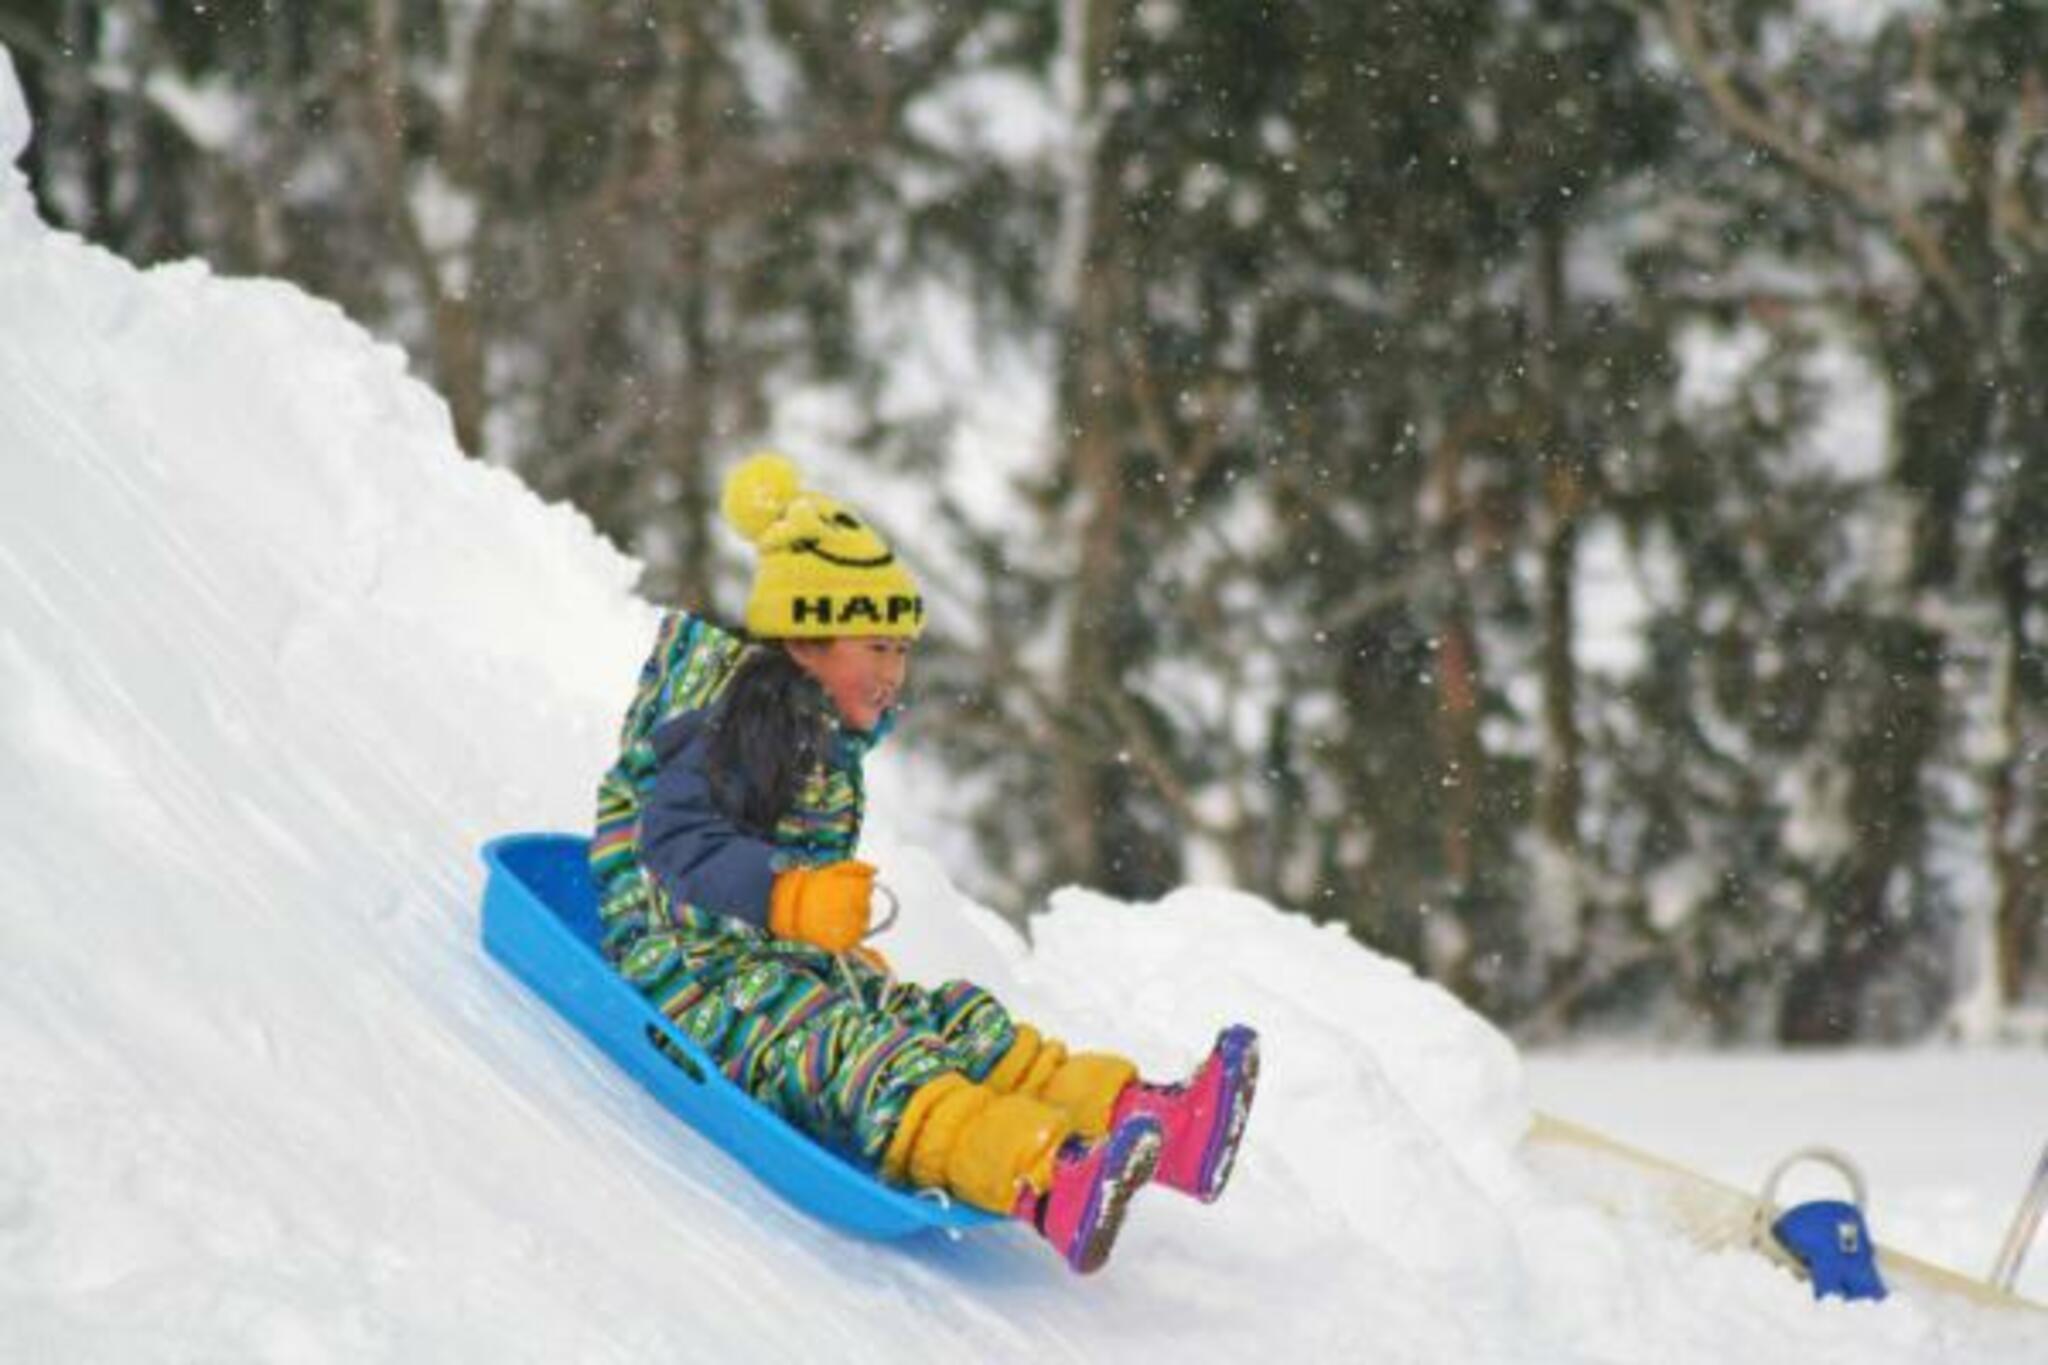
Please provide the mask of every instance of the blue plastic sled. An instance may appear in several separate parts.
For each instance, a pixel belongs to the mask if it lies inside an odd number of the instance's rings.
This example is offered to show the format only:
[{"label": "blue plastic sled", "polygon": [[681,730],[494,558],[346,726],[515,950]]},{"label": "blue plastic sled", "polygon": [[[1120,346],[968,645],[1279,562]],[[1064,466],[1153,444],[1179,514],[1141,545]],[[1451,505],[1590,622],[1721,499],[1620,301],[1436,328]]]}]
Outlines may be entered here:
[{"label": "blue plastic sled", "polygon": [[[568,1020],[676,1115],[744,1164],[761,1181],[801,1210],[824,1222],[859,1236],[889,1240],[932,1229],[963,1229],[1000,1221],[986,1211],[898,1191],[826,1149],[758,1103],[725,1078],[697,1043],[678,1031],[607,964],[598,948],[598,920],[584,837],[563,834],[515,834],[492,840],[481,851],[488,873],[481,912],[485,949]],[[681,1056],[673,1057],[656,1045],[665,1038]]]}]

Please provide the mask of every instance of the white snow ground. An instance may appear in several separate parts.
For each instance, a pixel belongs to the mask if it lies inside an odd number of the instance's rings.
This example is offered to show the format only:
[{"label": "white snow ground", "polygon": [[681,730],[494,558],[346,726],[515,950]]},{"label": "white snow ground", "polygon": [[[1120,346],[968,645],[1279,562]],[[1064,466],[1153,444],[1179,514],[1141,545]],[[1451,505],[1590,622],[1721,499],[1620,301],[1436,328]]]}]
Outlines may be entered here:
[{"label": "white snow ground", "polygon": [[[30,128],[0,49],[0,769],[10,778],[0,806],[0,1361],[173,1361],[1124,1360],[1142,1349],[1181,1361],[1578,1362],[2037,1362],[2048,1357],[2048,1321],[1934,1301],[1826,1306],[1758,1258],[1701,1255],[1659,1228],[1613,1221],[1545,1186],[1515,1155],[1526,1112],[1520,1058],[1488,1025],[1398,966],[1239,894],[1189,888],[1152,907],[1069,894],[1035,922],[1030,947],[955,892],[934,859],[876,827],[870,849],[905,896],[905,925],[885,945],[913,973],[968,972],[1071,1037],[1126,1048],[1156,1071],[1184,1065],[1221,1019],[1253,1019],[1269,1039],[1265,1086],[1237,1186],[1213,1209],[1148,1195],[1104,1274],[1076,1281],[1019,1228],[892,1248],[848,1241],[787,1210],[623,1081],[477,951],[475,845],[507,827],[580,827],[654,614],[629,591],[633,569],[569,510],[541,505],[510,476],[460,459],[441,403],[337,310],[276,282],[219,280],[195,264],[144,272],[39,223],[14,162]],[[1671,1063],[1673,1086],[1713,1084],[1711,1066]]]}]

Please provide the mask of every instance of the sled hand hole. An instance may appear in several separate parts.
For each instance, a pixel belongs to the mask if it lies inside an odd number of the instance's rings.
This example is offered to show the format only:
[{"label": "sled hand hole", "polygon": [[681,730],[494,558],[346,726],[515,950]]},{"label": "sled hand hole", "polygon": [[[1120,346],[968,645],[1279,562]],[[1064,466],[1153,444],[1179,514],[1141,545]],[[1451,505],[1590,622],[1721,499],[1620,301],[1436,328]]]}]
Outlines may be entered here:
[{"label": "sled hand hole", "polygon": [[705,1073],[698,1061],[669,1039],[659,1026],[651,1024],[644,1029],[645,1036],[656,1051],[668,1061],[680,1069],[691,1082],[701,1084],[707,1079]]}]

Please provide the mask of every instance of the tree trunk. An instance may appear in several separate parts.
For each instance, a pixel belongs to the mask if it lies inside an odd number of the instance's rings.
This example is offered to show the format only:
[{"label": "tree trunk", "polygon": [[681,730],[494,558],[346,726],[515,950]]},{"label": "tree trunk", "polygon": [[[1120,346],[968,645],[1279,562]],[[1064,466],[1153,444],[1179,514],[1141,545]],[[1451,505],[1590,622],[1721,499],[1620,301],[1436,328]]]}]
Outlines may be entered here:
[{"label": "tree trunk", "polygon": [[1928,818],[1922,778],[1941,731],[1941,638],[1931,630],[1903,620],[1873,623],[1861,682],[1844,696],[1843,704],[1853,708],[1854,733],[1842,756],[1850,771],[1849,819],[1854,842],[1838,874],[1821,887],[1823,930],[1819,954],[1794,973],[1781,1003],[1779,1040],[1794,1044],[1840,1044],[1862,1033],[1868,988],[1920,932],[1911,915],[1897,913],[1894,884],[1917,864]]},{"label": "tree trunk", "polygon": [[1433,451],[1428,505],[1434,509],[1437,542],[1450,573],[1448,598],[1439,628],[1433,676],[1436,698],[1435,737],[1442,795],[1438,810],[1443,876],[1456,895],[1471,890],[1477,870],[1473,833],[1478,817],[1482,775],[1482,753],[1479,736],[1479,655],[1471,601],[1459,568],[1474,531],[1464,499],[1464,452],[1470,425],[1450,431]]},{"label": "tree trunk", "polygon": [[1120,786],[1105,726],[1091,722],[1102,714],[1107,690],[1121,686],[1115,648],[1126,570],[1121,542],[1125,512],[1120,468],[1122,440],[1112,395],[1117,392],[1116,311],[1122,295],[1112,176],[1103,164],[1102,77],[1121,17],[1122,0],[1067,0],[1063,7],[1066,95],[1075,138],[1063,188],[1061,241],[1057,244],[1054,285],[1060,358],[1058,430],[1065,436],[1057,464],[1068,473],[1072,504],[1079,507],[1079,561],[1068,593],[1071,610],[1065,645],[1062,720],[1052,754],[1060,876],[1098,885],[1111,884],[1115,854],[1106,842],[1107,818]]},{"label": "tree trunk", "polygon": [[1537,797],[1537,832],[1545,853],[1537,881],[1537,903],[1528,923],[1534,939],[1525,950],[1535,993],[1547,993],[1562,983],[1567,991],[1582,972],[1585,915],[1581,836],[1583,742],[1578,726],[1578,679],[1575,657],[1577,556],[1586,496],[1584,457],[1567,416],[1557,359],[1565,343],[1565,224],[1548,216],[1537,225],[1533,249],[1529,371],[1540,416],[1543,512],[1540,551],[1540,668],[1542,684],[1542,765]]},{"label": "tree trunk", "polygon": [[1121,544],[1125,511],[1120,473],[1120,440],[1106,396],[1114,384],[1113,323],[1107,299],[1113,292],[1106,278],[1114,266],[1091,252],[1090,283],[1069,339],[1071,376],[1064,408],[1068,415],[1065,459],[1081,510],[1079,563],[1071,588],[1064,677],[1066,723],[1055,750],[1062,855],[1066,874],[1101,886],[1113,857],[1102,839],[1118,782],[1107,748],[1107,727],[1087,722],[1102,713],[1107,691],[1122,686],[1114,650],[1126,571]]},{"label": "tree trunk", "polygon": [[2030,605],[2023,539],[2007,546],[2006,561],[1997,567],[2005,632],[1997,679],[1999,752],[1989,774],[1987,825],[1988,860],[1992,871],[1994,904],[1992,942],[1995,961],[1987,965],[1994,975],[1999,1010],[2008,1012],[2021,1004],[2035,967],[2040,931],[2042,803],[2037,789],[2027,798],[2026,778],[2037,770],[2027,744],[2022,660],[2027,649],[2026,628]]},{"label": "tree trunk", "polygon": [[373,0],[369,20],[365,80],[370,135],[383,210],[398,243],[401,262],[410,272],[431,320],[430,350],[434,379],[449,407],[457,441],[466,454],[482,455],[486,412],[484,356],[473,307],[465,297],[448,289],[441,266],[421,227],[411,199],[411,159],[405,103],[407,92],[398,0]]},{"label": "tree trunk", "polygon": [[713,229],[709,207],[701,202],[702,184],[717,135],[713,122],[707,37],[688,3],[670,7],[669,27],[671,54],[680,74],[673,101],[678,163],[669,174],[674,277],[681,364],[670,386],[658,429],[659,450],[652,464],[675,482],[671,532],[678,546],[667,595],[683,608],[697,612],[712,602],[714,582],[708,466],[715,433],[719,378],[711,302],[716,283],[711,277],[709,236]]}]

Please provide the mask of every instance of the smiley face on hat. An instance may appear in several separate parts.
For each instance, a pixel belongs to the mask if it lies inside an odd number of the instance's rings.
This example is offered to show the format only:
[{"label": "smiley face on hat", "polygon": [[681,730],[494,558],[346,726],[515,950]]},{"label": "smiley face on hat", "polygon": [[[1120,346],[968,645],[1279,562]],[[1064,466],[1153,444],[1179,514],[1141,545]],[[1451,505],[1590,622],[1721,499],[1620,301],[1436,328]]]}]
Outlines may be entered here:
[{"label": "smiley face on hat", "polygon": [[729,475],[720,502],[726,520],[755,546],[760,559],[747,610],[747,625],[757,636],[781,638],[861,633],[913,636],[922,631],[923,603],[915,581],[878,532],[842,501],[803,486],[796,467],[780,455],[760,454],[744,462]]},{"label": "smiley face on hat", "polygon": [[782,517],[755,543],[764,553],[778,550],[810,555],[841,568],[878,569],[894,563],[895,555],[877,532],[847,507],[821,493],[800,493],[785,507]]}]

